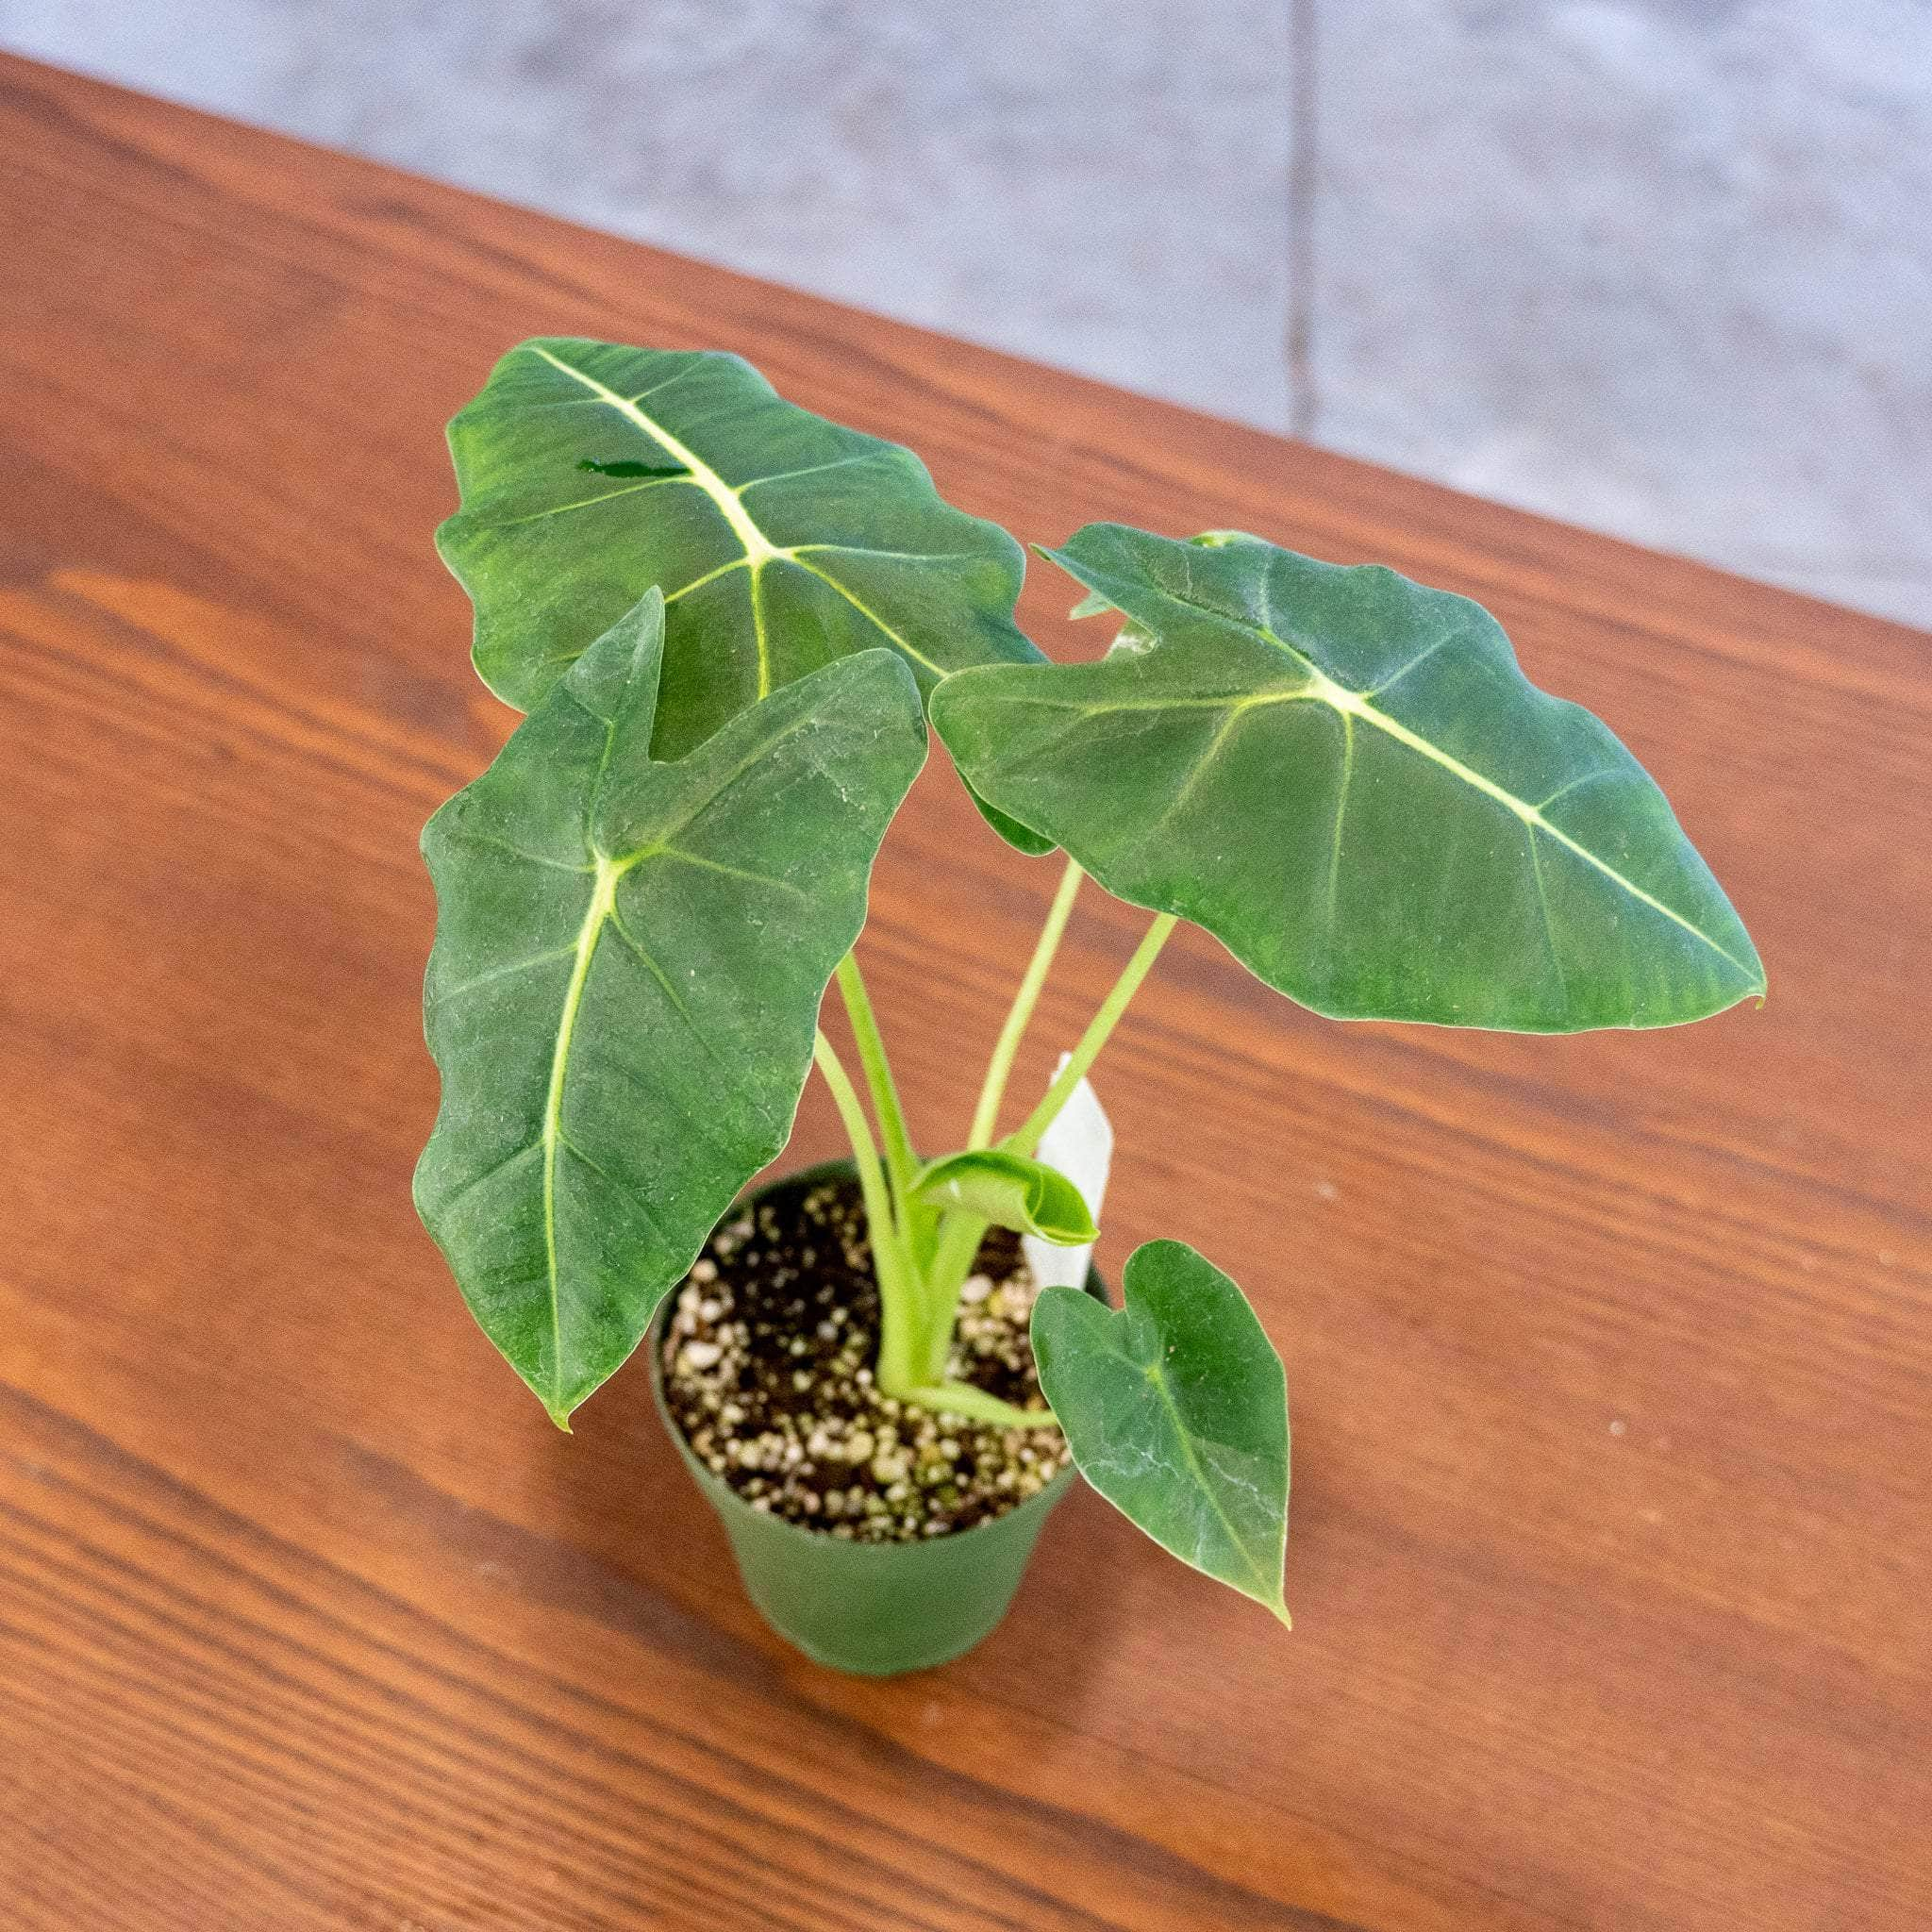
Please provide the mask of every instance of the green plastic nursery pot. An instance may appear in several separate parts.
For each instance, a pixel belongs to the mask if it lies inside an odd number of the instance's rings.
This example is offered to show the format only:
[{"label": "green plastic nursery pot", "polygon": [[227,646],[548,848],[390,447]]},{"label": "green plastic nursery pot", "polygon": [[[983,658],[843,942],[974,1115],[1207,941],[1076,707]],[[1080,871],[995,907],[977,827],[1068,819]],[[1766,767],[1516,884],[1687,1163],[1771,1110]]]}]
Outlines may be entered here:
[{"label": "green plastic nursery pot", "polygon": [[[650,1333],[650,1378],[660,1416],[682,1459],[725,1528],[747,1593],[771,1628],[818,1663],[854,1674],[887,1675],[936,1666],[961,1655],[990,1635],[1002,1620],[1017,1590],[1040,1531],[1075,1476],[1070,1463],[1038,1493],[1008,1512],[968,1529],[921,1541],[874,1544],[841,1540],[757,1509],[697,1459],[664,1400],[661,1330],[672,1305],[668,1299]],[[785,1176],[743,1199],[732,1212],[755,1206],[774,1191],[854,1174],[847,1160],[824,1163]],[[1106,1288],[1097,1271],[1090,1269],[1086,1290],[1105,1301]]]}]

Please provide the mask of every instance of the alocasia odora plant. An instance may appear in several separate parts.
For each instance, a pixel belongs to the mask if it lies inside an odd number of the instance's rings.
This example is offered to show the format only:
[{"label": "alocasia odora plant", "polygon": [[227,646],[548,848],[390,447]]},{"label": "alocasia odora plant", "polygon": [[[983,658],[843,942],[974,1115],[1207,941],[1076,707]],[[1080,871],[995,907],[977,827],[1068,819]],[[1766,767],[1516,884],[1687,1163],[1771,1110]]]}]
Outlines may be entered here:
[{"label": "alocasia odora plant", "polygon": [[[1268,985],[1323,1015],[1543,1032],[1687,1023],[1763,991],[1753,943],[1657,787],[1603,723],[1530,685],[1487,611],[1378,567],[1334,567],[1235,532],[1177,541],[1103,524],[1047,552],[1121,627],[1103,658],[1053,664],[1014,625],[1024,553],[1004,531],[944,505],[912,455],[789,405],[739,358],[552,339],[515,349],[451,427],[462,503],[441,543],[476,606],[475,665],[493,691],[528,714],[491,767],[433,816],[423,838],[440,905],[425,1007],[443,1102],[417,1176],[418,1204],[480,1324],[559,1424],[625,1360],[745,1183],[781,1151],[815,1063],[851,1138],[882,1303],[876,1383],[890,1395],[1000,1427],[1042,1420],[944,1375],[961,1289],[991,1224],[1074,1245],[1095,1232],[1080,1191],[1035,1152],[1179,920],[1204,926]],[[1118,1313],[1068,1288],[1042,1291],[1032,1321],[1041,1384],[1082,1473],[1157,1541],[1281,1614],[1289,1449],[1282,1366],[1235,1283],[1181,1242],[1153,1241],[1129,1257]],[[1024,854],[1065,853],[1065,871],[981,1086],[965,1148],[917,1154],[855,956],[874,856],[925,756],[928,717],[990,824]],[[1008,1074],[1084,877],[1156,917],[1047,1091],[1013,1129],[997,1133]],[[848,1010],[862,1077],[855,1082],[817,1022],[833,980]]]}]

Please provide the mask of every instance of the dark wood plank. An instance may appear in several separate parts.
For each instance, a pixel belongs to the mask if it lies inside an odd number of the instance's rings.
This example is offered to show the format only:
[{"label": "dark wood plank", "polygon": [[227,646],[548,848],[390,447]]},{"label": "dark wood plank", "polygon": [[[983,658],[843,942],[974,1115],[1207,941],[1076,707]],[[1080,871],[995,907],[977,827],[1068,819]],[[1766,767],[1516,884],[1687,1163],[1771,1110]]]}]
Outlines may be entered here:
[{"label": "dark wood plank", "polygon": [[[1931,1921],[1932,1711],[1926,1028],[1915,979],[1932,924],[1932,678],[1924,637],[263,135],[11,61],[0,62],[0,420],[8,505],[0,525],[0,1037],[8,1203],[0,1255],[0,1890],[23,1932],[232,1927],[1527,1928],[1912,1928]],[[1491,603],[1538,679],[1605,711],[1665,784],[1754,929],[1773,974],[1771,1003],[1682,1034],[1548,1041],[1322,1024],[1267,994],[1199,935],[1175,943],[1103,1068],[1122,1142],[1104,1261],[1155,1233],[1191,1238],[1247,1283],[1291,1364],[1297,1426],[1292,1636],[1166,1560],[1091,1497],[1069,1504],[999,1636],[947,1671],[880,1684],[818,1674],[765,1634],[630,1377],[558,1436],[474,1329],[409,1209],[407,1177],[435,1101],[416,1006],[432,910],[413,843],[426,810],[485,760],[509,723],[466,669],[467,608],[428,545],[452,499],[440,426],[509,342],[544,331],[742,350],[800,402],[917,446],[956,500],[1043,541],[1103,514],[1174,532],[1237,524],[1338,560],[1377,558]],[[947,782],[923,782],[881,867],[867,955],[913,1106],[935,1138],[964,1124],[959,1055],[987,1041],[1052,878],[984,836]],[[1081,1022],[1140,922],[1090,902],[1026,1072]],[[1082,652],[1064,584],[1037,570],[1023,613],[1050,649]],[[829,1151],[835,1128],[811,1094],[796,1148]]]}]

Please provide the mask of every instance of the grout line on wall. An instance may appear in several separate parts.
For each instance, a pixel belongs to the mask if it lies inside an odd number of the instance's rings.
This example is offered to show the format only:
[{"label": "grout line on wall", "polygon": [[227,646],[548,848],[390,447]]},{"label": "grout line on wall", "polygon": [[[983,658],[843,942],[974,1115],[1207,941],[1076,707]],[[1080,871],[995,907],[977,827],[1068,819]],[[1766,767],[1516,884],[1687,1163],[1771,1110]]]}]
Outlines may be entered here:
[{"label": "grout line on wall", "polygon": [[1287,0],[1291,70],[1291,113],[1288,192],[1288,310],[1285,347],[1290,434],[1310,440],[1316,435],[1319,412],[1313,368],[1313,333],[1316,203],[1318,167],[1316,0]]}]

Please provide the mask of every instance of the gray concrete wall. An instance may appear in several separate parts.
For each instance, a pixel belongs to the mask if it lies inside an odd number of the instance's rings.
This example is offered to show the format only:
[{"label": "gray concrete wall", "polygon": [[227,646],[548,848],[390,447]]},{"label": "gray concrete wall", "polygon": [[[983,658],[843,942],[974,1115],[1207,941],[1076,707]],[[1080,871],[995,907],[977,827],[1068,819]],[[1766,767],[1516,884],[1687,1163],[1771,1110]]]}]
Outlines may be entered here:
[{"label": "gray concrete wall", "polygon": [[1932,626],[1932,0],[0,0],[1,44],[1266,426]]}]

